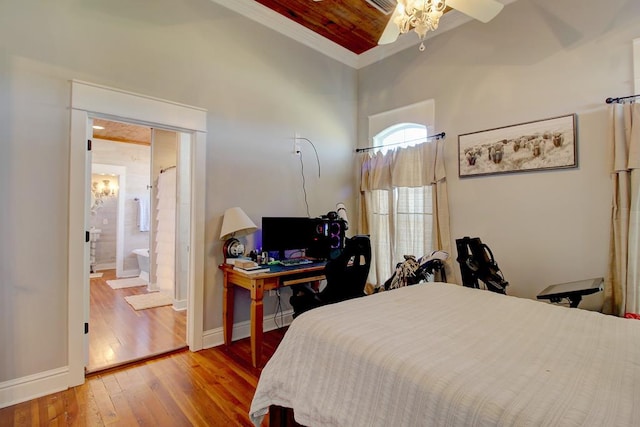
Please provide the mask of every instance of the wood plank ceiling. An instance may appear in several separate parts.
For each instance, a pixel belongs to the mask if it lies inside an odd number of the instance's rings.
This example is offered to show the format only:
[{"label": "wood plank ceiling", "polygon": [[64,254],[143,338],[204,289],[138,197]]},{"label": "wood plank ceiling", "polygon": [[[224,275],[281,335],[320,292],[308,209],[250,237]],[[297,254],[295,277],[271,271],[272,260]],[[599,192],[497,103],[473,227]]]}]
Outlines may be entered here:
[{"label": "wood plank ceiling", "polygon": [[[137,125],[101,119],[97,119],[93,119],[93,138],[108,140],[112,141],[138,144],[143,145],[151,145],[151,128],[144,126]],[[96,125],[103,129],[95,128]]]},{"label": "wood plank ceiling", "polygon": [[323,0],[319,1],[309,0],[254,0],[259,3],[311,30],[358,55],[371,49],[377,45],[377,41],[382,33],[391,15],[386,15],[368,3],[364,0]]}]

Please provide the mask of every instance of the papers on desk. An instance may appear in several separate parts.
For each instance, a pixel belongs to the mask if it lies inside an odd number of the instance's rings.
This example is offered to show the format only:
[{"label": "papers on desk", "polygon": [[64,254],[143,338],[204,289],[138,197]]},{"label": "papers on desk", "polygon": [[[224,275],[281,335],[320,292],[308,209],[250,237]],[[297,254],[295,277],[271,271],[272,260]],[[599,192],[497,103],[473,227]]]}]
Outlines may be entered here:
[{"label": "papers on desk", "polygon": [[270,270],[268,266],[258,264],[254,261],[246,259],[240,260],[239,258],[234,264],[234,270],[236,270],[248,274],[253,274],[265,272],[269,272]]},{"label": "papers on desk", "polygon": [[251,259],[247,257],[241,257],[239,258],[227,258],[225,261],[226,264],[233,265],[238,265],[248,261],[249,262],[251,262]]},{"label": "papers on desk", "polygon": [[242,272],[248,274],[255,274],[259,273],[270,272],[270,269],[271,268],[259,265],[258,266],[252,267],[243,268],[238,266],[234,266],[234,270]]}]

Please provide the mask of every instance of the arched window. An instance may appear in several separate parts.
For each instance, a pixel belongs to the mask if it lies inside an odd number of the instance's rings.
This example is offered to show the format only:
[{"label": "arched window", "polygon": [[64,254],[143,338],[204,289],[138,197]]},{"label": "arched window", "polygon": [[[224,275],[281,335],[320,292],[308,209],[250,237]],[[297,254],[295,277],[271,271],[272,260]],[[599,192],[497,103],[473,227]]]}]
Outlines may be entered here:
[{"label": "arched window", "polygon": [[[395,265],[404,260],[404,255],[413,255],[418,258],[433,250],[432,237],[433,215],[432,192],[431,186],[409,187],[394,187],[390,189],[376,189],[365,194],[365,201],[369,220],[371,241],[375,262],[375,268],[370,277],[371,282],[381,285],[392,275]],[[413,123],[399,123],[384,129],[372,138],[377,155],[393,155],[388,151],[403,150],[421,143],[427,143],[427,126]]]},{"label": "arched window", "polygon": [[381,151],[384,155],[389,149],[398,148],[402,148],[415,145],[421,143],[426,142],[428,134],[427,127],[421,124],[409,123],[402,123],[388,127],[373,137],[374,147],[379,147],[374,150],[374,152]]}]

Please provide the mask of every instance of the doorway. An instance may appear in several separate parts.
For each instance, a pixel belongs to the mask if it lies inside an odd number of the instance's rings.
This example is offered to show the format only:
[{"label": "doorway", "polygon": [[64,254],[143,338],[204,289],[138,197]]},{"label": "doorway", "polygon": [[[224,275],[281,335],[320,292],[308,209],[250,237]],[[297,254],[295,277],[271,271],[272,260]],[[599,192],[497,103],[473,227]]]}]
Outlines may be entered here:
[{"label": "doorway", "polygon": [[[90,244],[89,353],[86,371],[91,373],[176,350],[186,348],[186,296],[176,290],[185,286],[183,277],[175,275],[177,260],[186,257],[186,245],[176,245],[178,182],[184,181],[183,175],[188,176],[189,166],[181,157],[189,154],[188,147],[179,150],[178,132],[94,117],[91,156]],[[188,234],[189,222],[181,232]],[[134,301],[141,301],[145,304],[141,307]],[[186,196],[190,187],[186,186]]]},{"label": "doorway", "polygon": [[181,239],[177,244],[188,246],[188,258],[183,263],[188,267],[186,289],[187,298],[186,331],[186,341],[191,351],[201,350],[203,345],[204,263],[205,256],[204,231],[205,188],[206,110],[76,80],[71,82],[71,130],[69,182],[69,269],[68,318],[69,368],[67,376],[69,387],[84,383],[85,371],[89,350],[89,269],[90,262],[89,215],[91,156],[87,141],[91,139],[90,121],[94,118],[102,118],[176,131],[189,151],[188,162],[190,170],[187,180],[189,184],[188,219],[190,226],[188,233],[180,233]]}]

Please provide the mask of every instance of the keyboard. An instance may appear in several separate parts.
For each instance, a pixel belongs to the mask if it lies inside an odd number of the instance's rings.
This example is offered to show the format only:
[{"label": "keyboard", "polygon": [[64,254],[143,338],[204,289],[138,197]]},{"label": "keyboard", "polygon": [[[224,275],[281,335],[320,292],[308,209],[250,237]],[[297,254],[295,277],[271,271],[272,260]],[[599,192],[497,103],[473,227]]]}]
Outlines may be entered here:
[{"label": "keyboard", "polygon": [[290,258],[292,259],[278,260],[277,263],[283,266],[295,266],[314,263],[310,260],[305,258]]}]

